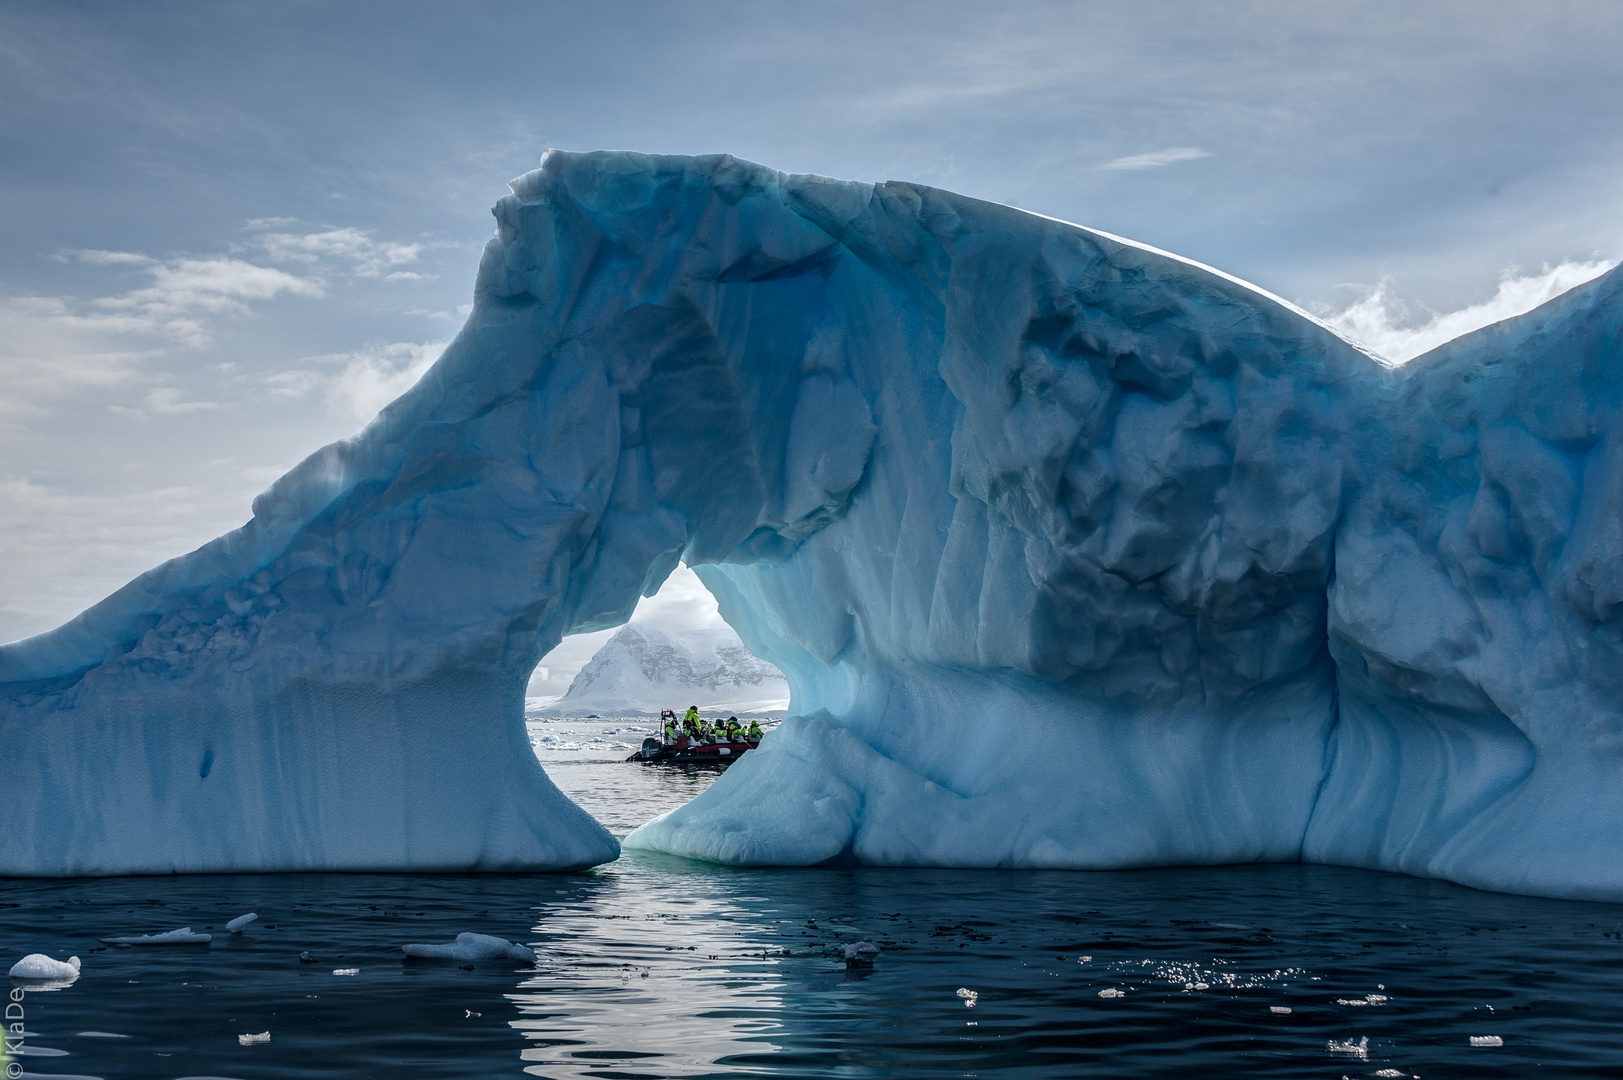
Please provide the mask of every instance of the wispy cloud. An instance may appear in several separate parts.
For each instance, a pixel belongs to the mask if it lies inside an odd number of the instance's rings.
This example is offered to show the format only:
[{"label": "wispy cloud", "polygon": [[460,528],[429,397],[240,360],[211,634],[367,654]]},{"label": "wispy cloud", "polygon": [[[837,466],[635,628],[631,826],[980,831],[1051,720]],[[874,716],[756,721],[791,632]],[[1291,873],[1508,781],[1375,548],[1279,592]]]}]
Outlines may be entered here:
[{"label": "wispy cloud", "polygon": [[1614,267],[1617,261],[1597,259],[1583,262],[1565,261],[1553,267],[1544,266],[1538,274],[1519,274],[1515,268],[1506,269],[1492,298],[1445,314],[1423,309],[1417,313],[1413,306],[1391,294],[1391,279],[1384,279],[1347,308],[1325,317],[1327,323],[1344,336],[1367,347],[1393,363],[1404,363],[1464,334],[1526,312]]},{"label": "wispy cloud", "polygon": [[[322,388],[328,410],[333,416],[351,420],[370,421],[382,407],[412,387],[442,353],[447,343],[442,341],[373,343],[354,351],[307,358],[302,367],[279,372],[264,378],[264,384],[269,394],[286,399],[298,399]],[[335,367],[339,369],[331,375],[318,369]]]},{"label": "wispy cloud", "polygon": [[[421,280],[428,276],[406,271],[391,270],[417,262],[422,251],[431,245],[424,242],[409,243],[375,240],[368,231],[346,227],[342,228],[325,228],[308,232],[265,232],[255,237],[255,243],[273,261],[290,261],[309,265],[338,262],[346,265],[348,271],[358,277],[373,278],[387,275],[387,280]],[[285,224],[285,219],[266,219]]]},{"label": "wispy cloud", "polygon": [[1211,151],[1193,147],[1181,147],[1122,157],[1106,163],[1100,167],[1109,170],[1138,170],[1164,167],[1170,165],[1214,156]]}]

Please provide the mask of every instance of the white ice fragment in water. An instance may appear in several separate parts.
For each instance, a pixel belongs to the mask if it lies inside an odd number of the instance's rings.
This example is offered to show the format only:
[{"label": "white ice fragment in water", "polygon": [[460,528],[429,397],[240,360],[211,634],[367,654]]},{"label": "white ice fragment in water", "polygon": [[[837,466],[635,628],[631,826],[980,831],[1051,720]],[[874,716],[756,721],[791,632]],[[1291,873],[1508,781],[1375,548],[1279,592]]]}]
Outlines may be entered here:
[{"label": "white ice fragment in water", "polygon": [[1275,1014],[1286,1015],[1293,1013],[1291,1007],[1274,1005],[1276,1006],[1270,1006],[1270,1012]]},{"label": "white ice fragment in water", "polygon": [[258,919],[257,913],[248,913],[233,919],[226,924],[226,929],[233,934],[239,933],[249,924]]},{"label": "white ice fragment in water", "polygon": [[1387,1068],[1376,1071],[1373,1075],[1382,1078],[1392,1078],[1403,1077],[1408,1075],[1401,1070],[1391,1068]]},{"label": "white ice fragment in water", "polygon": [[1327,1051],[1332,1054],[1341,1054],[1350,1055],[1362,1059],[1368,1059],[1368,1037],[1364,1036],[1356,1044],[1350,1040],[1342,1041],[1330,1040],[1327,1044]]},{"label": "white ice fragment in water", "polygon": [[237,1037],[239,1044],[244,1047],[249,1046],[265,1044],[269,1042],[271,1037],[269,1031],[256,1034],[239,1034]]},{"label": "white ice fragment in water", "polygon": [[360,968],[340,968],[338,969],[333,969],[332,974],[335,976],[357,976],[360,972]]},{"label": "white ice fragment in water", "polygon": [[76,1033],[76,1037],[85,1038],[112,1039],[127,1039],[133,1037],[127,1034],[122,1034],[90,1030]]},{"label": "white ice fragment in water", "polygon": [[34,953],[26,956],[13,965],[9,973],[11,978],[36,980],[71,981],[77,978],[81,969],[81,961],[76,955],[63,962],[40,953]]},{"label": "white ice fragment in water", "polygon": [[1085,964],[1091,962],[1092,958],[1091,955],[1083,955],[1078,958],[1078,964]]},{"label": "white ice fragment in water", "polygon": [[1387,1001],[1388,999],[1387,995],[1381,994],[1373,994],[1366,994],[1366,1000],[1372,1003],[1381,1003]]},{"label": "white ice fragment in water", "polygon": [[1194,989],[1199,990],[1204,990],[1209,989],[1209,984],[1204,982],[1198,982],[1194,984]]},{"label": "white ice fragment in water", "polygon": [[1116,988],[1107,988],[1098,992],[1098,997],[1110,999],[1124,997],[1127,992]]},{"label": "white ice fragment in water", "polygon": [[1504,1045],[1502,1037],[1497,1035],[1489,1035],[1485,1036],[1469,1036],[1469,1044],[1474,1047],[1500,1047]]},{"label": "white ice fragment in water", "polygon": [[409,944],[402,947],[406,956],[421,958],[452,959],[462,961],[509,959],[525,961],[533,964],[537,962],[537,955],[528,948],[495,936],[466,932],[458,934],[451,944]]},{"label": "white ice fragment in water", "polygon": [[212,935],[194,933],[190,926],[163,933],[133,936],[108,937],[100,939],[103,943],[126,946],[138,946],[180,944],[205,944],[211,942]]},{"label": "white ice fragment in water", "polygon": [[978,999],[978,992],[961,987],[956,992],[957,996],[964,1000],[965,1008],[974,1008]]},{"label": "white ice fragment in water", "polygon": [[877,955],[881,950],[877,945],[866,940],[845,945],[843,951],[845,960],[849,962],[871,957]]}]

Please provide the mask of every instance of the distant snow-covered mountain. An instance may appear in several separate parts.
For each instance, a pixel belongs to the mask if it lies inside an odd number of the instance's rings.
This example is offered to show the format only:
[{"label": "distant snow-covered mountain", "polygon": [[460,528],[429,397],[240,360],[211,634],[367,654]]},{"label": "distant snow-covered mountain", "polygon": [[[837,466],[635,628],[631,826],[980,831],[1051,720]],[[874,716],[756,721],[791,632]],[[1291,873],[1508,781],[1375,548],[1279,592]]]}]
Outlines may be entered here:
[{"label": "distant snow-covered mountain", "polygon": [[596,713],[605,715],[654,714],[666,707],[680,712],[690,705],[697,705],[703,713],[724,712],[744,715],[783,712],[788,706],[789,690],[783,675],[777,668],[751,655],[731,628],[685,632],[679,641],[651,626],[628,624],[606,643],[579,672],[564,695],[541,711],[556,714]]}]

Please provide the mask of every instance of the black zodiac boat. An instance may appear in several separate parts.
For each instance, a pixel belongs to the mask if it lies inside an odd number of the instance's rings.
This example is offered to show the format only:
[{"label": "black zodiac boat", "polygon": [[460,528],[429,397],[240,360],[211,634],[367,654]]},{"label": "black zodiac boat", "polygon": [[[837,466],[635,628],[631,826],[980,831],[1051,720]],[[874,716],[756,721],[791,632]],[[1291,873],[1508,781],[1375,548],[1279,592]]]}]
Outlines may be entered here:
[{"label": "black zodiac boat", "polygon": [[647,764],[674,764],[725,767],[758,744],[744,741],[714,743],[704,742],[690,742],[686,737],[678,739],[676,743],[666,743],[656,736],[648,736],[643,741],[642,748],[628,757],[626,761]]}]

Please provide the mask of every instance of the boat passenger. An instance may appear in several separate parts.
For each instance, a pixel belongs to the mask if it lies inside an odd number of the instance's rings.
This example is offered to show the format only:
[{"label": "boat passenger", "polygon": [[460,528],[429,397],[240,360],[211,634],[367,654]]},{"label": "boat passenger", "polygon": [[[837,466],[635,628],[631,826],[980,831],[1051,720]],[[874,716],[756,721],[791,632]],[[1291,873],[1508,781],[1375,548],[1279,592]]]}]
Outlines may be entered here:
[{"label": "boat passenger", "polygon": [[725,733],[727,742],[732,743],[742,741],[743,730],[741,724],[736,716],[730,716],[726,723]]},{"label": "boat passenger", "polygon": [[662,730],[663,740],[666,744],[675,742],[677,730],[677,724],[674,712],[665,709],[662,713]]},{"label": "boat passenger", "polygon": [[763,733],[758,719],[752,718],[748,727],[745,737],[748,742],[752,743],[757,743],[761,740]]},{"label": "boat passenger", "polygon": [[699,728],[700,720],[696,705],[690,705],[687,710],[682,722],[683,727],[689,729],[690,734],[697,735]]}]

